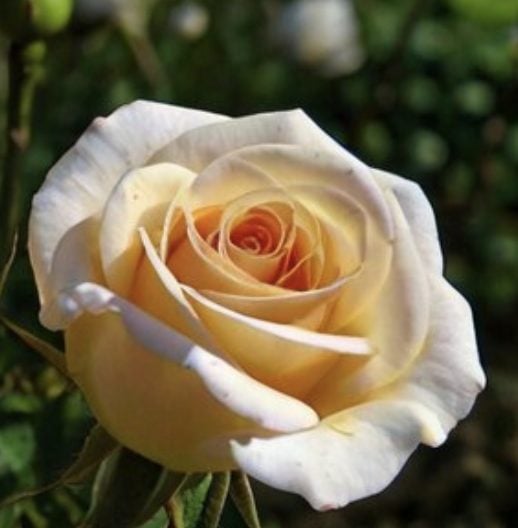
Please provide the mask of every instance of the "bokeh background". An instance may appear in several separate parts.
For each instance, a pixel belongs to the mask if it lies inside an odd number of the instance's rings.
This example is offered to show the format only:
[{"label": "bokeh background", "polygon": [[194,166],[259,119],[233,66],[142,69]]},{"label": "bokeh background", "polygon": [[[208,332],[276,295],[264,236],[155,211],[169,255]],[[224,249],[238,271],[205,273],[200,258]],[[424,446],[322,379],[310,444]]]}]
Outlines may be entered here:
[{"label": "bokeh background", "polygon": [[[265,528],[411,527],[500,528],[518,526],[518,36],[518,2],[514,0],[343,0],[307,0],[300,2],[241,0],[176,2],[171,0],[76,0],[72,22],[65,31],[49,39],[44,78],[35,100],[33,140],[25,160],[23,179],[24,212],[50,166],[70,146],[95,116],[108,114],[118,106],[138,98],[149,98],[236,116],[264,111],[300,107],[326,130],[367,163],[418,181],[429,197],[436,211],[449,279],[473,305],[482,359],[489,381],[470,416],[454,431],[446,444],[435,450],[421,447],[387,491],[336,512],[316,513],[300,498],[256,485],[259,510]],[[83,400],[57,373],[26,346],[1,330],[0,337],[0,496],[51,481],[74,458],[92,421]],[[90,487],[61,488],[0,512],[0,527],[60,528],[77,525],[88,506]],[[38,325],[36,295],[24,247],[24,219],[20,248],[1,307],[2,313],[59,346],[60,336],[50,334]],[[0,123],[5,124],[7,38],[0,37]]]}]

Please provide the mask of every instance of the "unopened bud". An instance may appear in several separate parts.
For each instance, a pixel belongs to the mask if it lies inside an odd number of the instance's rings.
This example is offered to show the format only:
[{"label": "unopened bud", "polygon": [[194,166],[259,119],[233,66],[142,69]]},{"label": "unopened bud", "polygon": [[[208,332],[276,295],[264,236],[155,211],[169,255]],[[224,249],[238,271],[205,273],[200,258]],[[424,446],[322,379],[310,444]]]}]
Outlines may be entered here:
[{"label": "unopened bud", "polygon": [[63,29],[67,24],[71,16],[73,5],[73,0],[2,0],[2,4],[0,22],[0,30],[6,34],[12,40],[20,41],[40,36],[51,35]]}]

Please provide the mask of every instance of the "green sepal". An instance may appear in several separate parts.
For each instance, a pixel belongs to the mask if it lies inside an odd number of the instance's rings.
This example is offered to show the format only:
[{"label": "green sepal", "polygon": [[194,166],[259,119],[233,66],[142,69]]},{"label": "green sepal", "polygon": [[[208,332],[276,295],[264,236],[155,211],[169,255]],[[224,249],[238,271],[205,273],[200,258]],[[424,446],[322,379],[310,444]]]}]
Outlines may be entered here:
[{"label": "green sepal", "polygon": [[222,472],[214,473],[206,499],[203,512],[202,523],[203,528],[218,528],[219,524],[227,498],[231,479],[231,473],[227,471],[228,472]]},{"label": "green sepal", "polygon": [[254,497],[247,475],[241,471],[234,471],[232,473],[229,491],[231,497],[236,507],[248,528],[261,528]]},{"label": "green sepal", "polygon": [[120,447],[102,464],[97,474],[93,489],[91,506],[82,528],[138,527],[153,517],[181,483],[183,476],[172,472],[124,447]]},{"label": "green sepal", "polygon": [[42,357],[52,364],[61,374],[69,379],[71,379],[66,365],[65,356],[61,351],[52,345],[11,321],[4,316],[0,314],[0,323],[14,334],[32,349],[39,353]]},{"label": "green sepal", "polygon": [[196,528],[201,526],[204,511],[204,507],[211,485],[213,478],[212,473],[193,473],[185,476],[170,500],[168,506],[168,510],[175,528]]}]

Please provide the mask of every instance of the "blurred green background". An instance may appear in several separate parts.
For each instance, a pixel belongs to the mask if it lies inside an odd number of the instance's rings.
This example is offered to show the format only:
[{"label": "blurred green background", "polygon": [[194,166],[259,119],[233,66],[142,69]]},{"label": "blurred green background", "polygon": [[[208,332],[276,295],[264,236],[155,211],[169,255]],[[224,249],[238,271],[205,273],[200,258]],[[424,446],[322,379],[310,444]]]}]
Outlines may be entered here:
[{"label": "blurred green background", "polygon": [[[51,165],[78,137],[91,120],[137,98],[147,98],[224,113],[233,116],[301,106],[316,122],[367,163],[415,180],[424,188],[436,211],[449,280],[471,301],[474,311],[482,359],[488,375],[488,387],[479,398],[472,414],[453,432],[446,445],[436,450],[421,447],[389,488],[379,496],[363,500],[337,512],[315,513],[302,499],[256,485],[259,509],[265,528],[342,527],[471,527],[498,528],[518,526],[518,215],[518,3],[514,0],[358,0],[325,24],[312,13],[310,25],[294,2],[245,0],[178,2],[166,0],[88,1],[77,2],[69,28],[49,39],[44,79],[36,95],[32,144],[25,158],[23,181],[24,212]],[[50,481],[74,458],[92,421],[80,396],[32,351],[2,331],[0,341],[0,496]],[[89,486],[53,491],[0,512],[0,527],[76,527],[89,503]],[[59,345],[60,337],[47,332],[37,324],[37,300],[25,249],[25,230],[22,226],[20,249],[2,303],[3,314]],[[7,74],[7,37],[0,38],[0,123],[4,129]]]}]

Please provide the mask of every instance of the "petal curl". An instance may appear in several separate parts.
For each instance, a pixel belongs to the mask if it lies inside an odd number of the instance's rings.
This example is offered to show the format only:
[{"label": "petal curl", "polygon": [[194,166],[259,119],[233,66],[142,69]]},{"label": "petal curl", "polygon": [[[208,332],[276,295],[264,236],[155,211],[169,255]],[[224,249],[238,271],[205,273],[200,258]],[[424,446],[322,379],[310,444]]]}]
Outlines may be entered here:
[{"label": "petal curl", "polygon": [[[97,243],[99,232],[99,221],[94,217],[89,217],[67,231],[56,248],[48,280],[53,292],[58,292],[84,282],[95,282],[100,283],[105,282]],[[61,311],[57,297],[53,295],[48,302],[42,305],[39,314],[40,320],[43,325],[52,330],[60,330],[66,327],[68,321]]]},{"label": "petal curl", "polygon": [[71,323],[65,333],[67,367],[88,401],[89,406],[99,422],[115,437],[131,449],[175,471],[187,472],[212,470],[221,471],[235,468],[228,446],[228,439],[236,436],[265,435],[264,431],[256,424],[237,415],[213,398],[197,375],[192,371],[150,352],[139,344],[128,332],[119,316],[110,312],[95,316],[84,314]]},{"label": "petal curl", "polygon": [[116,293],[126,296],[131,285],[137,264],[142,252],[142,248],[137,231],[140,226],[152,233],[160,233],[162,228],[169,203],[175,199],[180,190],[185,189],[194,179],[196,175],[183,167],[169,163],[164,163],[145,167],[131,171],[121,178],[111,193],[104,208],[99,237],[100,254],[107,284]]},{"label": "petal curl", "polygon": [[254,422],[266,429],[284,432],[290,432],[314,426],[319,420],[317,415],[310,407],[295,399],[272,389],[258,382],[235,368],[224,358],[201,348],[167,326],[107,289],[93,283],[84,283],[61,295],[63,306],[72,320],[84,313],[98,315],[107,312],[119,313],[126,330],[137,342],[148,350],[197,374],[210,394],[223,405],[238,415]]},{"label": "petal curl", "polygon": [[255,438],[247,442],[232,441],[232,452],[240,468],[255,478],[273,487],[302,495],[317,510],[327,510],[342,507],[352,501],[380,492],[394,479],[409,456],[419,444],[421,436],[421,424],[416,408],[403,402],[375,402],[355,407],[337,414],[324,421],[316,428],[295,434],[263,439]]},{"label": "petal curl", "polygon": [[400,381],[389,392],[394,397],[419,402],[433,413],[439,422],[441,428],[431,426],[425,442],[433,446],[440,445],[458,421],[466,416],[473,405],[476,395],[484,388],[486,380],[478,358],[476,339],[471,311],[468,303],[444,278],[431,275],[431,304],[430,327],[423,350]]},{"label": "petal curl", "polygon": [[213,161],[229,153],[250,145],[273,144],[298,145],[310,148],[323,150],[347,158],[352,163],[364,166],[361,162],[349,153],[321,129],[300,109],[294,110],[259,114],[233,119],[215,126],[209,125],[192,130],[182,135],[165,146],[153,156],[151,162],[174,162],[187,167],[196,172],[200,172]]},{"label": "petal curl", "polygon": [[342,148],[339,153],[323,150],[319,150],[317,145],[307,145],[303,148],[298,145],[285,145],[267,144],[256,146],[246,147],[232,153],[232,158],[242,159],[267,174],[281,185],[285,186],[298,185],[312,185],[335,189],[342,192],[349,198],[354,200],[365,209],[385,238],[389,239],[393,238],[393,223],[391,219],[391,213],[385,201],[383,193],[380,189],[367,166],[359,161]]},{"label": "petal curl", "polygon": [[223,349],[242,367],[253,376],[270,386],[301,399],[336,362],[340,356],[354,364],[365,361],[370,352],[369,344],[365,338],[333,335],[309,331],[289,325],[283,325],[249,317],[223,307],[209,300],[191,288],[183,287],[187,297],[205,325]]},{"label": "petal curl", "polygon": [[48,277],[55,250],[60,240],[69,229],[89,217],[97,214],[102,208],[110,192],[118,180],[127,170],[144,165],[150,156],[165,144],[186,131],[209,123],[222,122],[228,118],[219,115],[152,102],[138,101],[120,108],[106,118],[97,118],[74,145],[50,170],[42,187],[34,197],[29,226],[29,252],[39,291],[41,303],[45,304],[49,295]]},{"label": "petal curl", "polygon": [[356,319],[345,326],[341,331],[351,334],[364,335],[369,339],[374,352],[371,360],[355,372],[351,371],[348,364],[338,365],[313,389],[313,396],[309,399],[315,407],[324,416],[357,402],[370,392],[380,387],[390,385],[415,359],[423,348],[429,326],[430,296],[427,275],[414,243],[410,230],[395,198],[389,191],[387,195],[387,203],[392,207],[396,230],[393,248],[393,257],[389,272],[377,296]]},{"label": "petal curl", "polygon": [[384,189],[391,189],[398,201],[413,234],[417,248],[424,263],[430,271],[438,275],[442,275],[443,269],[443,257],[439,242],[436,222],[434,213],[429,201],[420,187],[417,183],[377,169],[371,169],[375,179]]}]

